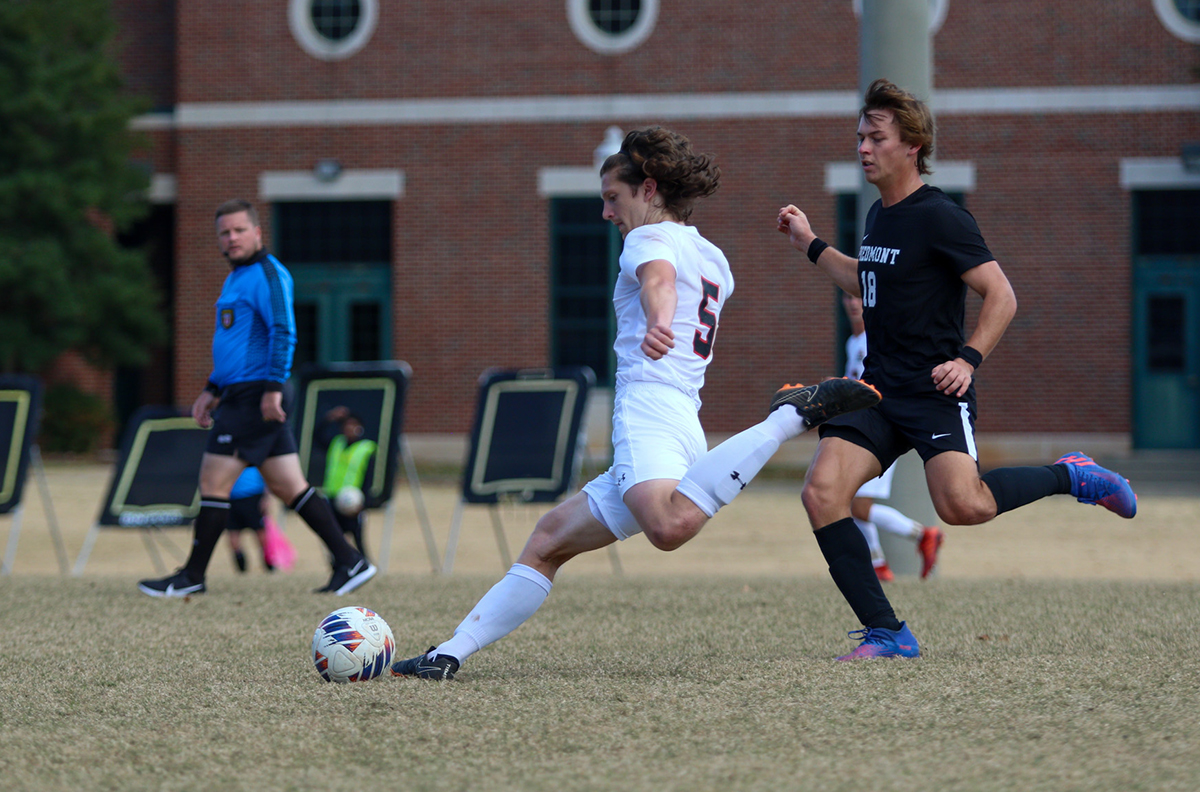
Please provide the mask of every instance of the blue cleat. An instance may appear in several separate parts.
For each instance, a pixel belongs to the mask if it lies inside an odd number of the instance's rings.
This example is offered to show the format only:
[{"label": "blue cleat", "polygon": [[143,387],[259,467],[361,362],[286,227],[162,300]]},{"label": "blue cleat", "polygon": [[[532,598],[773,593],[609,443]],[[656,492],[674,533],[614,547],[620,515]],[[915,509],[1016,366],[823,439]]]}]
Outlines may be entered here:
[{"label": "blue cleat", "polygon": [[1137,510],[1137,497],[1127,480],[1118,474],[1099,466],[1089,457],[1077,451],[1063,456],[1054,463],[1066,466],[1069,473],[1071,485],[1070,495],[1074,496],[1082,503],[1100,505],[1124,518],[1133,518]]},{"label": "blue cleat", "polygon": [[897,632],[884,628],[866,628],[849,632],[849,637],[862,642],[849,654],[835,658],[839,661],[851,661],[861,659],[894,657],[913,658],[920,656],[919,644],[904,621]]}]

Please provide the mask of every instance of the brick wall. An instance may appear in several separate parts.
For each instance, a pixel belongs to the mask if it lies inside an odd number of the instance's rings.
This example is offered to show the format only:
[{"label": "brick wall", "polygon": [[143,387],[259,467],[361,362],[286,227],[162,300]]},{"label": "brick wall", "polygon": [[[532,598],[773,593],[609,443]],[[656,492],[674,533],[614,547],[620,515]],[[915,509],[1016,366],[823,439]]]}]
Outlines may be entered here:
[{"label": "brick wall", "polygon": [[[618,117],[595,122],[175,130],[154,135],[156,167],[170,167],[178,179],[176,394],[188,402],[209,373],[212,306],[227,270],[213,239],[212,209],[231,195],[254,199],[262,170],[309,170],[319,157],[337,157],[345,168],[400,168],[406,173],[406,195],[395,203],[394,353],[415,369],[407,427],[418,432],[463,432],[469,427],[476,376],[487,365],[542,365],[548,361],[548,202],[536,194],[537,169],[548,166],[587,166],[608,124],[630,129],[659,119]],[[857,86],[857,25],[849,0],[823,0],[781,7],[764,2],[663,2],[657,27],[646,45],[621,56],[599,56],[580,44],[569,29],[562,0],[529,4],[416,2],[382,5],[378,29],[363,51],[345,61],[323,62],[304,53],[291,37],[282,1],[178,3],[173,32],[161,23],[166,3],[115,0],[130,39],[154,39],[126,64],[135,73],[168,42],[176,46],[173,90],[134,79],[131,87],[182,102],[209,102],[836,90]],[[939,119],[939,158],[974,162],[978,187],[966,200],[1017,292],[1021,308],[1001,346],[980,372],[982,432],[1128,432],[1130,427],[1129,195],[1117,184],[1120,157],[1177,156],[1181,140],[1196,138],[1197,113],[1126,114],[948,115]],[[668,121],[717,157],[725,174],[720,192],[698,206],[692,220],[732,261],[738,288],[725,313],[705,396],[704,423],[713,432],[732,431],[760,417],[777,384],[834,374],[836,302],[833,287],[773,229],[777,208],[790,201],[802,206],[825,237],[833,234],[834,198],[824,190],[824,164],[854,160],[854,120],[847,118]],[[1148,0],[1079,4],[1009,2],[953,3],[935,42],[935,86],[940,89],[1115,85],[1195,84],[1198,48],[1176,40],[1159,23]],[[149,20],[129,21],[150,8]]]}]

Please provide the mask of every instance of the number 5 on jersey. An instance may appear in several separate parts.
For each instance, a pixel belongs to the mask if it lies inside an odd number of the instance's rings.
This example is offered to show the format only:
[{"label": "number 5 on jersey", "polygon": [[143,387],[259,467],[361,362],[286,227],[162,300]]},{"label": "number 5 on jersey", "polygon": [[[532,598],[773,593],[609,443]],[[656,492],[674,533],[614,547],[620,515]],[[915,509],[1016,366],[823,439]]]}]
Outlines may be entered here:
[{"label": "number 5 on jersey", "polygon": [[698,329],[694,334],[693,347],[695,354],[705,360],[710,356],[715,337],[717,318],[716,314],[709,309],[709,302],[719,302],[719,285],[702,278],[703,295],[698,307],[698,321],[706,330],[703,335]]}]

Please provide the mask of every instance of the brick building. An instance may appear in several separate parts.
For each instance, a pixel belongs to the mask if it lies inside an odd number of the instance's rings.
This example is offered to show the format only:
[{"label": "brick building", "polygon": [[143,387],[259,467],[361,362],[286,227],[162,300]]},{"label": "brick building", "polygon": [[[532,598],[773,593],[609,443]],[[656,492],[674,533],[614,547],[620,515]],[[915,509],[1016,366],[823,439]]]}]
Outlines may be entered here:
[{"label": "brick building", "polygon": [[[704,395],[703,421],[717,435],[759,419],[770,394],[784,380],[809,381],[839,371],[840,327],[835,289],[773,229],[777,207],[790,202],[803,207],[822,236],[852,248],[858,173],[853,149],[858,77],[858,23],[853,0],[812,0],[803,3],[556,0],[532,3],[350,0],[307,0],[186,3],[169,0],[113,0],[130,89],[151,98],[156,110],[136,120],[152,141],[154,218],[139,233],[166,242],[159,270],[172,295],[175,341],[168,363],[142,373],[132,391],[189,403],[208,375],[212,306],[226,272],[213,238],[212,209],[235,195],[259,202],[269,244],[296,276],[300,360],[403,359],[415,370],[405,427],[411,434],[454,435],[468,430],[476,378],[485,367],[586,362],[610,378],[610,278],[621,241],[600,219],[594,152],[617,132],[657,122],[682,132],[718,159],[724,174],[720,192],[700,204],[691,220],[729,255],[736,279]],[[1113,0],[1099,5],[1037,0],[931,0],[934,61],[932,102],[939,128],[933,183],[961,196],[1015,287],[1021,307],[1003,342],[979,373],[981,447],[986,455],[1043,457],[1078,439],[1104,454],[1136,447],[1200,447],[1200,178],[1182,154],[1200,142],[1200,5],[1190,0]]]}]

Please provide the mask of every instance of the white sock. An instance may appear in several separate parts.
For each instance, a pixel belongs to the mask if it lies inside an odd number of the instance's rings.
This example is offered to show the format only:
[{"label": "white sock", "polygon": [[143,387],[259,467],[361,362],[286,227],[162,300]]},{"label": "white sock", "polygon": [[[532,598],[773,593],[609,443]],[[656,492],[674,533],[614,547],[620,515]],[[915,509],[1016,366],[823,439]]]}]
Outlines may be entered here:
[{"label": "white sock", "polygon": [[874,523],[854,518],[854,521],[864,536],[870,549],[872,564],[876,567],[883,565],[886,561],[880,542],[877,528]]},{"label": "white sock", "polygon": [[537,611],[548,595],[553,583],[538,571],[528,566],[517,563],[481,599],[455,630],[454,637],[438,646],[431,654],[450,655],[461,663],[474,653],[514,631]]},{"label": "white sock", "polygon": [[919,542],[924,530],[924,526],[895,509],[889,506],[878,504],[872,504],[869,514],[870,520],[880,528],[894,534],[900,535],[910,539],[915,542]]},{"label": "white sock", "polygon": [[709,517],[714,516],[719,509],[731,502],[760,471],[785,441],[804,431],[805,425],[793,406],[785,405],[769,414],[766,420],[735,435],[700,457],[687,472],[677,487],[678,491],[690,499]]}]

